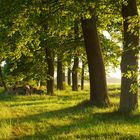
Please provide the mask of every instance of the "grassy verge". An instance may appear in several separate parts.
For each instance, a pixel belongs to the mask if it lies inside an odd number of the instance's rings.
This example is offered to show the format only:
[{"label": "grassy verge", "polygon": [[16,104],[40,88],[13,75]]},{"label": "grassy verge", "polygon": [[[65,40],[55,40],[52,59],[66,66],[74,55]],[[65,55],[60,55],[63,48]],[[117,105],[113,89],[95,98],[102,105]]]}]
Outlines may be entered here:
[{"label": "grassy verge", "polygon": [[71,90],[67,89],[64,91],[57,91],[55,96],[38,95],[22,96],[4,96],[0,95],[0,109],[1,107],[0,116],[0,139],[16,139],[23,140],[21,139],[29,140],[27,139],[40,140],[61,140],[61,139],[65,140],[70,139],[70,140],[77,139],[95,139],[101,140],[108,139],[112,140],[117,139],[129,139],[140,140],[140,114],[139,110],[128,116],[123,116],[117,113],[116,111],[118,107],[119,101],[119,93],[120,91],[119,86],[114,86],[110,85],[109,88],[109,96],[111,101],[113,105],[107,108],[99,108],[87,105],[82,101],[89,100],[89,92],[88,87],[83,91],[75,92],[71,92]]}]

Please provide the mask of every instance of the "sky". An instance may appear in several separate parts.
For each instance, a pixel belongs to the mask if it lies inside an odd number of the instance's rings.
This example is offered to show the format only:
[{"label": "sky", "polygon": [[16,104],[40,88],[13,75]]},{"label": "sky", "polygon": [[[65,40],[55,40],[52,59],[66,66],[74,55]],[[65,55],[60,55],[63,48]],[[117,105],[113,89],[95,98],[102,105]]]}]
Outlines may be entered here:
[{"label": "sky", "polygon": [[110,72],[109,76],[113,78],[119,78],[120,80],[121,76],[121,72],[119,68],[116,68],[115,71],[110,71]]}]

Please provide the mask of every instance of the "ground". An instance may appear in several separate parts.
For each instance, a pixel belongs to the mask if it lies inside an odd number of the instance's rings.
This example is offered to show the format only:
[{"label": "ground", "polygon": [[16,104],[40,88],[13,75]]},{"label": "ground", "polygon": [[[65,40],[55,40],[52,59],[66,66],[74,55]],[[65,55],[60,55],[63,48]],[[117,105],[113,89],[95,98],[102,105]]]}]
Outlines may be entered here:
[{"label": "ground", "polygon": [[112,140],[117,139],[126,140],[130,139],[135,140],[140,140],[140,111],[138,110],[129,115],[124,116],[117,112],[119,104],[119,86],[109,86],[109,95],[111,103],[112,103],[110,107],[104,108],[99,108],[88,105],[85,101],[89,99],[89,93],[88,86],[84,91],[72,92],[68,87],[66,91],[55,91],[56,95],[54,96],[38,95],[16,96],[4,96],[1,92],[0,97],[0,139],[4,140],[5,139],[34,140],[59,140],[92,139],[101,140],[108,139]]}]

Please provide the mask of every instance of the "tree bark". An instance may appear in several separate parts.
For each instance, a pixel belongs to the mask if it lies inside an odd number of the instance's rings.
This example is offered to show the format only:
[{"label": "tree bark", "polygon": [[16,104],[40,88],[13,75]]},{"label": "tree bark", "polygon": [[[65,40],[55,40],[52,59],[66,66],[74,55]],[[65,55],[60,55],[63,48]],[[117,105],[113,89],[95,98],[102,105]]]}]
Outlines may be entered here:
[{"label": "tree bark", "polygon": [[67,61],[68,66],[67,71],[67,83],[70,87],[71,85],[71,72],[72,74],[71,69],[71,55],[70,55],[68,60]]},{"label": "tree bark", "polygon": [[68,85],[71,86],[71,70],[68,66],[68,77],[67,75],[68,79],[67,78],[68,81]]},{"label": "tree bark", "polygon": [[77,55],[77,50],[76,49],[78,45],[78,40],[79,42],[78,37],[78,30],[79,32],[78,25],[78,20],[75,20],[74,23],[74,27],[75,41],[75,51],[74,58],[74,62],[72,70],[72,91],[78,91],[78,71],[79,59]]},{"label": "tree bark", "polygon": [[[137,108],[138,106],[138,56],[139,52],[138,48],[139,42],[139,31],[138,24],[131,22],[129,19],[133,17],[138,15],[136,3],[136,0],[128,0],[128,4],[126,5],[122,5],[123,26],[123,51],[121,63],[121,71],[122,75],[121,80],[121,87],[120,106],[120,110],[121,112],[125,112],[127,113]],[[132,32],[129,30],[129,26],[132,24],[136,24],[134,28],[133,27],[134,32]],[[130,74],[131,74],[131,76],[127,75]]]},{"label": "tree bark", "polygon": [[47,94],[52,95],[54,94],[54,59],[50,49],[47,47],[45,49],[46,53],[46,57],[48,66],[47,73]]},{"label": "tree bark", "polygon": [[4,88],[4,91],[7,91],[7,87],[3,77],[1,65],[0,67],[0,77],[2,84]]},{"label": "tree bark", "polygon": [[58,56],[57,65],[57,89],[59,90],[63,90],[64,89],[63,84],[63,68],[61,58],[60,60]]},{"label": "tree bark", "polygon": [[79,60],[77,56],[75,56],[74,61],[73,67],[72,70],[72,91],[78,91],[78,70]]},{"label": "tree bark", "polygon": [[64,84],[66,81],[65,71],[65,67],[63,67],[63,72],[62,75]]},{"label": "tree bark", "polygon": [[97,30],[96,23],[96,18],[94,14],[91,19],[81,19],[82,27],[84,38],[86,50],[88,62],[89,73],[90,79],[90,100],[92,104],[99,105],[106,105],[110,102],[109,101],[107,94],[107,87],[106,80],[105,69],[103,60],[100,47],[100,43]]},{"label": "tree bark", "polygon": [[84,90],[84,71],[85,65],[83,61],[82,60],[82,65],[81,78],[81,90]]}]

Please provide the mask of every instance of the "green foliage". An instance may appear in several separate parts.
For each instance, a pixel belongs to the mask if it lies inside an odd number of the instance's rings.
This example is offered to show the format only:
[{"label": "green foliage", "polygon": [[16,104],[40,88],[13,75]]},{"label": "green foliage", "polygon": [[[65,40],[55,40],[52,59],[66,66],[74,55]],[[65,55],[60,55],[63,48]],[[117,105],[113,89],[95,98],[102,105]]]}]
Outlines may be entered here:
[{"label": "green foliage", "polygon": [[[122,24],[121,7],[123,2],[126,6],[128,1],[124,0],[115,1],[113,0],[102,0],[98,1],[84,0],[83,1],[77,0],[55,0],[51,1],[39,0],[30,1],[26,0],[0,0],[0,6],[1,4],[0,13],[0,63],[4,60],[8,63],[5,66],[5,73],[7,81],[9,84],[21,79],[28,81],[32,80],[41,81],[45,81],[47,76],[46,73],[47,67],[46,60],[46,56],[44,48],[47,46],[51,51],[53,57],[61,56],[62,61],[68,62],[69,67],[71,67],[70,62],[74,55],[76,55],[80,58],[86,62],[86,55],[84,46],[84,42],[82,32],[80,21],[81,18],[90,18],[94,13],[90,12],[96,8],[97,25],[100,39],[101,41],[102,51],[106,68],[110,67],[118,67],[120,60],[120,56],[122,52],[122,48],[118,46],[122,40]],[[135,16],[127,19],[130,23],[128,32],[135,32],[135,25],[140,23],[139,20],[139,16]],[[103,30],[107,30],[111,34],[111,39],[105,38],[102,34]],[[75,21],[77,22],[78,30],[77,36],[75,36],[74,28],[75,26]],[[136,37],[138,34],[138,29],[135,33]],[[128,77],[133,76],[129,72]],[[134,45],[134,49],[136,48]]]},{"label": "green foliage", "polygon": [[[37,0],[33,1],[23,0],[19,1],[15,0],[14,1],[8,0],[9,1],[0,0],[1,5],[0,14],[0,51],[1,55],[0,57],[0,61],[5,60],[12,64],[12,67],[9,68],[9,74],[24,79],[28,77],[28,79],[32,78],[34,79],[41,80],[44,76],[46,79],[46,73],[47,66],[45,60],[45,56],[44,49],[47,45],[49,47],[54,57],[57,55],[63,55],[63,61],[66,61],[72,57],[76,53],[80,58],[81,52],[85,58],[85,53],[83,37],[80,22],[81,17],[90,18],[91,14],[90,8],[92,9],[96,8],[98,20],[98,28],[101,33],[104,29],[110,30],[114,30],[118,29],[118,25],[121,20],[118,13],[114,8],[112,0],[108,2],[104,0],[99,2],[93,1],[77,1],[71,0],[63,1],[65,0],[57,1],[41,1]],[[106,66],[113,64],[114,66],[118,66],[118,62],[117,58],[119,57],[119,49],[115,43],[104,38],[103,38],[101,34],[100,38],[102,43],[103,48],[102,48],[104,56]],[[75,35],[74,31],[75,21],[77,21],[78,27],[79,29],[76,41],[75,40]],[[114,21],[114,15],[115,17],[115,26],[111,26]],[[75,51],[75,45],[77,49]],[[119,5],[119,3],[115,2]],[[112,12],[116,12],[115,14]]]},{"label": "green foliage", "polygon": [[139,15],[135,15],[135,16],[128,17],[128,19],[127,19],[129,24],[128,28],[128,32],[130,32],[134,34],[136,36],[140,35],[139,34],[139,29],[136,29],[137,25],[139,28],[140,23],[140,19]]}]

